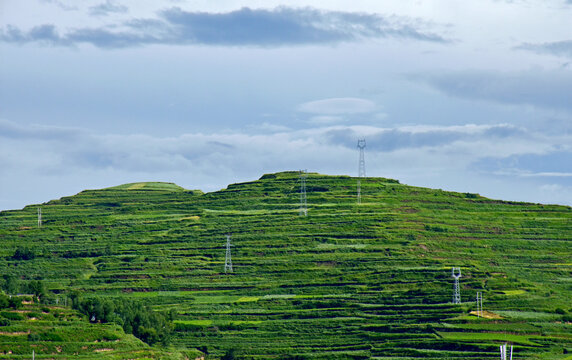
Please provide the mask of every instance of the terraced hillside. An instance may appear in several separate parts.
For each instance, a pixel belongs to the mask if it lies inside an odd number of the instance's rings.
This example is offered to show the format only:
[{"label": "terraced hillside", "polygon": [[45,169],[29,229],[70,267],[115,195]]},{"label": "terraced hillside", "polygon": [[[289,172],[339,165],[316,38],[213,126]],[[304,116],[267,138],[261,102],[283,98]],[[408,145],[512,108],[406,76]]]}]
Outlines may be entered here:
[{"label": "terraced hillside", "polygon": [[[171,347],[183,349],[199,348],[211,358],[218,358],[233,348],[239,358],[267,359],[276,358],[396,358],[499,359],[499,344],[514,344],[514,359],[571,359],[572,343],[572,242],[572,208],[564,206],[507,202],[487,199],[475,194],[462,194],[403,185],[394,180],[379,178],[361,179],[362,203],[356,204],[356,178],[309,174],[307,181],[308,216],[300,216],[300,181],[296,171],[265,175],[259,181],[232,185],[221,191],[205,194],[162,183],[137,183],[100,190],[92,190],[41,205],[43,218],[42,227],[37,227],[37,205],[0,213],[0,273],[16,275],[22,285],[42,278],[48,289],[62,298],[77,290],[85,297],[140,300],[158,311],[175,309],[177,314]],[[461,267],[461,305],[452,304],[453,281],[451,267]],[[231,234],[233,273],[224,273],[226,234]],[[485,317],[479,318],[472,313],[477,290],[483,293]],[[14,255],[23,249],[34,254],[27,261]]]},{"label": "terraced hillside", "polygon": [[3,310],[0,314],[2,327],[0,327],[0,358],[30,359],[33,353],[37,354],[37,358],[61,359],[74,358],[110,359],[114,360],[127,359],[184,359],[186,355],[175,351],[171,352],[152,348],[132,335],[127,335],[120,326],[113,324],[97,324],[89,323],[82,315],[71,309],[61,306],[52,306],[32,304],[27,304],[17,309]]}]

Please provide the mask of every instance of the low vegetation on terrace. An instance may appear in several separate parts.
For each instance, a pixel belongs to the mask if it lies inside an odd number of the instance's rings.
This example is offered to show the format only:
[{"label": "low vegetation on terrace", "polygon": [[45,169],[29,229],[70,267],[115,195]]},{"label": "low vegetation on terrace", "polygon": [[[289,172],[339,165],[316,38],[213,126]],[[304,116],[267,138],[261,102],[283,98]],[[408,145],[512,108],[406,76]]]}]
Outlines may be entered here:
[{"label": "low vegetation on terrace", "polygon": [[[114,304],[141,303],[151,312],[168,315],[172,332],[169,339],[158,339],[144,350],[151,359],[170,349],[180,355],[198,348],[206,358],[283,359],[418,359],[499,359],[499,344],[513,344],[515,359],[571,359],[572,343],[572,250],[572,209],[566,206],[534,204],[491,200],[472,193],[456,193],[404,185],[393,179],[361,178],[361,205],[356,202],[356,178],[309,173],[306,182],[308,216],[300,216],[300,183],[297,171],[264,175],[260,180],[228,186],[225,190],[205,194],[165,183],[134,183],[101,190],[91,190],[50,202],[0,214],[0,273],[6,275],[0,283],[8,295],[39,287],[44,291],[38,300],[63,312],[74,310],[60,304],[78,293],[86,303]],[[27,352],[37,341],[36,354],[53,358],[81,354],[83,358],[98,357],[94,347],[52,347],[49,339],[29,339],[27,335],[17,339]],[[111,321],[103,322],[85,315],[79,322],[89,327],[85,332],[115,329],[124,335],[119,315],[109,312]],[[26,332],[34,326],[44,326],[45,330],[64,328],[61,323],[27,322],[18,324],[19,330],[0,325],[0,333]],[[461,267],[461,305],[452,304],[452,267]],[[233,273],[224,273],[226,234],[231,234]],[[484,317],[476,317],[474,302],[477,290],[483,293]],[[8,354],[7,337],[2,334],[0,358],[20,358],[14,353]],[[37,208],[42,207],[42,225],[38,227]],[[12,321],[8,312],[0,312],[0,320]]]}]

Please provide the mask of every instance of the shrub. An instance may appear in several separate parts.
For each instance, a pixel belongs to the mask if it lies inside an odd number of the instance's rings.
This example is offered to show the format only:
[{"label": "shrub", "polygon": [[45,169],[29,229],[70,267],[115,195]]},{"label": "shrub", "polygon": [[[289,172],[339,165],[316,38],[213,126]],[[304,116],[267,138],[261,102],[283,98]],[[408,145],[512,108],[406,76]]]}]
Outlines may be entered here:
[{"label": "shrub", "polygon": [[18,293],[19,287],[19,283],[17,277],[11,274],[4,274],[3,277],[4,281],[2,285],[2,287],[6,293],[10,294],[14,294]]},{"label": "shrub", "polygon": [[27,338],[29,342],[37,342],[41,340],[41,336],[39,334],[31,333],[29,333]]},{"label": "shrub", "polygon": [[26,247],[18,247],[15,251],[14,255],[12,257],[13,260],[31,260],[35,258],[36,256],[34,252],[30,249]]},{"label": "shrub", "polygon": [[22,300],[20,297],[12,296],[13,297],[9,298],[9,307],[14,309],[18,309],[20,308],[22,304]]},{"label": "shrub", "polygon": [[24,320],[24,318],[21,314],[12,312],[11,312],[4,311],[0,313],[1,316],[5,318],[10,320],[14,320],[19,321]]},{"label": "shrub", "polygon": [[9,297],[4,294],[0,293],[0,309],[6,308],[9,307]]},{"label": "shrub", "polygon": [[227,351],[221,358],[221,360],[234,360],[236,359],[235,350],[236,349],[232,348],[228,350]]}]

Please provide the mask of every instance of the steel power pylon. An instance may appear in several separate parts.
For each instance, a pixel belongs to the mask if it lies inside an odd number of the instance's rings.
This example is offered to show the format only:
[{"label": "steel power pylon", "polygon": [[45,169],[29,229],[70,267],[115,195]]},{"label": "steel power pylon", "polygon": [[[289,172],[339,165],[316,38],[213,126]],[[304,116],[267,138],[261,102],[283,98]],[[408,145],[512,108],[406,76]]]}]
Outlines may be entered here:
[{"label": "steel power pylon", "polygon": [[307,170],[300,170],[300,187],[301,185],[300,192],[300,213],[299,211],[300,216],[307,216],[307,203],[306,190],[306,186]]},{"label": "steel power pylon", "polygon": [[507,345],[506,343],[500,346],[500,350],[501,360],[512,360],[513,349],[513,345],[510,346],[510,358],[507,351]]},{"label": "steel power pylon", "polygon": [[225,273],[232,273],[233,271],[231,255],[231,237],[230,235],[226,235],[227,238],[226,247],[225,268],[224,266]]},{"label": "steel power pylon", "polygon": [[364,150],[366,146],[366,142],[365,139],[358,139],[358,143],[357,146],[359,150],[359,160],[358,173],[358,177],[366,177],[365,162],[364,154]]},{"label": "steel power pylon", "polygon": [[357,148],[358,146],[359,152],[358,177],[357,184],[357,203],[361,205],[361,179],[359,178],[362,178],[366,176],[365,165],[364,148],[365,150],[366,144],[365,139],[358,139]]},{"label": "steel power pylon", "polygon": [[459,279],[461,276],[461,272],[460,267],[453,267],[452,270],[452,276],[454,279],[453,304],[461,304],[460,288],[459,283]]}]

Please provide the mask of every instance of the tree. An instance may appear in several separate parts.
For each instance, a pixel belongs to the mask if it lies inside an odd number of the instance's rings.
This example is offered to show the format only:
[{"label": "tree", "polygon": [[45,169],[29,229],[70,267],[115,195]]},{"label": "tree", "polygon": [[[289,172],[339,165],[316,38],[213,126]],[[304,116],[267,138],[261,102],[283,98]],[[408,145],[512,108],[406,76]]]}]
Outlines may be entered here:
[{"label": "tree", "polygon": [[12,274],[4,274],[3,277],[4,281],[2,287],[6,293],[11,294],[17,294],[19,290],[19,282],[17,277]]},{"label": "tree", "polygon": [[41,299],[46,293],[45,284],[40,280],[33,280],[28,283],[28,291],[32,294]]},{"label": "tree", "polygon": [[122,299],[111,300],[98,297],[83,299],[76,293],[72,294],[73,307],[88,316],[90,320],[104,323],[109,322],[113,322],[123,327],[125,333],[131,333],[138,338],[151,345],[158,343],[167,345],[174,329],[174,325],[172,321],[174,314],[170,313],[156,312],[140,303]]},{"label": "tree", "polygon": [[9,297],[2,293],[0,293],[0,309],[3,309],[9,307],[10,303],[9,302]]},{"label": "tree", "polygon": [[234,360],[236,359],[235,350],[236,349],[232,348],[228,350],[227,351],[224,356],[220,359],[223,360]]},{"label": "tree", "polygon": [[34,259],[36,255],[35,254],[32,250],[26,247],[17,247],[13,256],[12,255],[12,259],[17,260],[30,260]]}]

